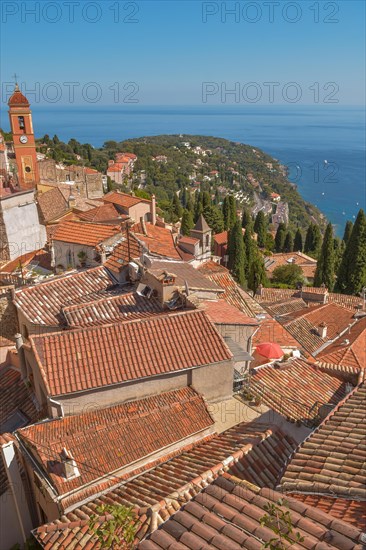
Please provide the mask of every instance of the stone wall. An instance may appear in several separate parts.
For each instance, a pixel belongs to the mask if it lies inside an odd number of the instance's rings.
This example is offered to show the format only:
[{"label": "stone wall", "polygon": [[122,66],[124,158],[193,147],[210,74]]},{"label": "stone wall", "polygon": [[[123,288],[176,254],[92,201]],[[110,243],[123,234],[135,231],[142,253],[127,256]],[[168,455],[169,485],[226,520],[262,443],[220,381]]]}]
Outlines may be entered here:
[{"label": "stone wall", "polygon": [[2,287],[0,290],[0,336],[14,341],[14,335],[19,331],[18,326],[16,309],[13,303],[12,298],[13,287]]}]

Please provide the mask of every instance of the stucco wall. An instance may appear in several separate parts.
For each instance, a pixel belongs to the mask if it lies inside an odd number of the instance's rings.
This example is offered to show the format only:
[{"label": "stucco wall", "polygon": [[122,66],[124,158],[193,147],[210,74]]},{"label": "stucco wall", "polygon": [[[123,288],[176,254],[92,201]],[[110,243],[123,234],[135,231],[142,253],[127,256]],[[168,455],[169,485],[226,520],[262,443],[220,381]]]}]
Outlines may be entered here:
[{"label": "stucco wall", "polygon": [[17,543],[22,544],[23,542],[13,498],[11,492],[8,490],[0,496],[0,550],[8,550]]},{"label": "stucco wall", "polygon": [[232,361],[224,362],[191,370],[191,378],[190,383],[195,390],[204,396],[207,401],[213,402],[226,399],[232,396],[233,390],[233,365]]},{"label": "stucco wall", "polygon": [[18,331],[17,312],[12,300],[12,287],[5,287],[0,289],[0,336],[14,341],[14,336]]},{"label": "stucco wall", "polygon": [[8,243],[9,255],[10,260],[14,259],[25,253],[43,248],[47,240],[45,227],[39,223],[38,210],[34,198],[34,191],[27,193],[15,194],[1,200],[0,205],[2,212],[2,217]]}]

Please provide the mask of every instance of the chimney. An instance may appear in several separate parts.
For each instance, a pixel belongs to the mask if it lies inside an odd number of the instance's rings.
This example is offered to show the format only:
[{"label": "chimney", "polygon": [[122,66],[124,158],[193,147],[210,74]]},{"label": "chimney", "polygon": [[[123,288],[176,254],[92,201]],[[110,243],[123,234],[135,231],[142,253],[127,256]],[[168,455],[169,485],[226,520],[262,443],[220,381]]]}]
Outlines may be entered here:
[{"label": "chimney", "polygon": [[115,164],[114,160],[108,160],[108,167],[114,165]]},{"label": "chimney", "polygon": [[15,334],[15,343],[17,351],[19,352],[23,345],[23,338],[21,334],[20,333],[16,333],[18,334]]},{"label": "chimney", "polygon": [[63,474],[66,479],[71,479],[80,476],[80,473],[77,466],[76,462],[73,457],[71,453],[65,448],[63,448],[60,454]]},{"label": "chimney", "polygon": [[103,265],[105,264],[107,260],[105,247],[102,244],[101,249],[100,255],[101,257],[101,265]]},{"label": "chimney", "polygon": [[56,264],[55,253],[54,243],[53,240],[51,240],[50,245],[51,263],[51,267],[54,268],[55,268]]},{"label": "chimney", "polygon": [[327,325],[323,322],[319,324],[318,329],[318,334],[321,338],[325,339],[327,336]]},{"label": "chimney", "polygon": [[140,217],[140,222],[142,229],[142,231],[145,236],[147,236],[146,224],[145,223],[144,217]]},{"label": "chimney", "polygon": [[68,199],[68,206],[71,210],[75,205],[76,201],[74,196],[71,191]]},{"label": "chimney", "polygon": [[151,197],[151,221],[152,225],[156,225],[156,198],[154,194]]}]

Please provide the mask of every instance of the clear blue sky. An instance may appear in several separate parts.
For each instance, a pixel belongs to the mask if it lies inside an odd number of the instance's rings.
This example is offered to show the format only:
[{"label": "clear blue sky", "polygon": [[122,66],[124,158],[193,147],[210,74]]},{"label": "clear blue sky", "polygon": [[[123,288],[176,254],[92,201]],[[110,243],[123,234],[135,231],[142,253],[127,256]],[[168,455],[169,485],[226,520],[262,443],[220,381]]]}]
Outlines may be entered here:
[{"label": "clear blue sky", "polygon": [[[308,88],[315,82],[319,83],[320,101],[332,91],[342,105],[363,104],[365,91],[365,4],[362,0],[330,2],[299,0],[295,2],[278,1],[274,2],[201,2],[197,0],[120,2],[105,0],[100,2],[62,1],[20,2],[1,0],[1,82],[11,82],[14,72],[19,74],[19,81],[34,89],[37,83],[52,98],[61,93],[58,104],[68,103],[70,87],[65,86],[64,82],[79,82],[80,86],[75,87],[75,104],[84,104],[79,90],[87,83],[96,81],[98,88],[86,90],[89,98],[101,91],[100,104],[113,104],[113,91],[108,88],[118,81],[122,98],[134,90],[132,86],[124,91],[122,86],[133,81],[140,87],[135,96],[140,104],[200,104],[202,100],[202,82],[211,82],[231,88],[238,82],[241,102],[262,90],[261,104],[268,104],[269,90],[263,83],[278,82],[274,92],[274,103],[283,103],[282,92],[287,83],[295,81],[302,91],[302,104],[313,104],[315,91]],[[221,97],[216,88],[206,100],[210,103],[220,103]],[[236,4],[240,8],[236,15],[226,15],[222,5],[231,10]],[[331,86],[322,91],[323,84],[335,82],[340,91]],[[40,8],[39,17],[27,12],[35,9]],[[257,88],[245,88],[249,82],[255,82]],[[291,97],[298,92],[294,89],[287,89]],[[74,9],[74,22],[69,16]],[[53,89],[51,82],[58,83]]]}]

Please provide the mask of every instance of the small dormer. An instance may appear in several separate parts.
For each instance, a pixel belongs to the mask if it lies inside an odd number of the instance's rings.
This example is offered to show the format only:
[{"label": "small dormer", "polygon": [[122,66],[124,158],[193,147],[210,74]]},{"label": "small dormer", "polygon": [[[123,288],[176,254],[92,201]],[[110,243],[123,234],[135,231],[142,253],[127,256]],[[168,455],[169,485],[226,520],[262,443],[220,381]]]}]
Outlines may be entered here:
[{"label": "small dormer", "polygon": [[61,462],[61,467],[62,475],[68,480],[75,478],[80,476],[80,473],[78,469],[77,464],[70,451],[65,448],[63,448],[60,454]]}]

